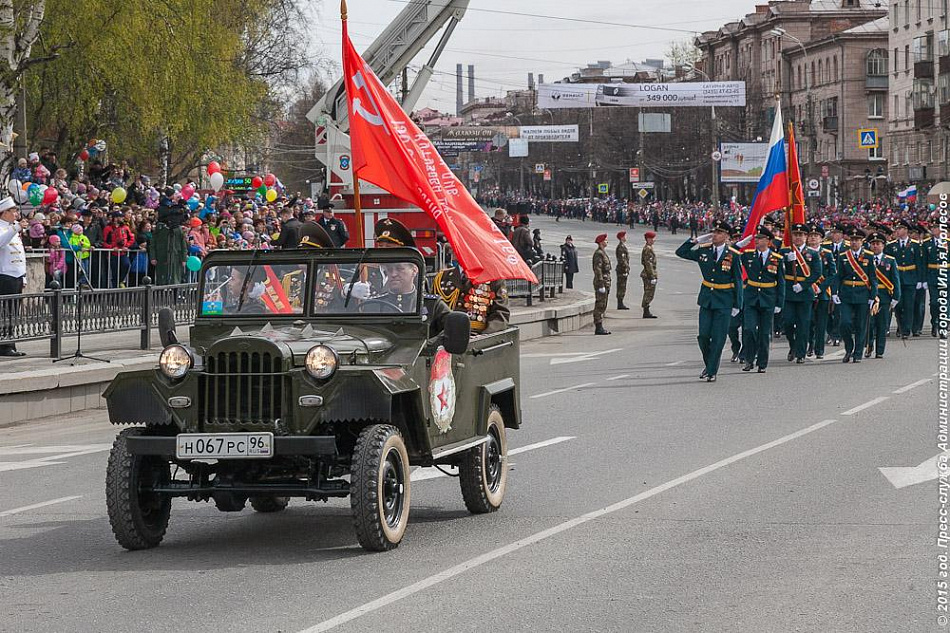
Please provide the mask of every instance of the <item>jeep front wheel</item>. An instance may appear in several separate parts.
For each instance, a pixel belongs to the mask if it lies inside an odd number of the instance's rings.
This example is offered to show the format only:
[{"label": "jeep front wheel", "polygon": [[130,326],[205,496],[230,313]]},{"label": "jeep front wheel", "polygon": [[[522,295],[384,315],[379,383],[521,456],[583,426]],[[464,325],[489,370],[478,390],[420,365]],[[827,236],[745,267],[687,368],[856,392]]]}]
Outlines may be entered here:
[{"label": "jeep front wheel", "polygon": [[489,411],[486,441],[466,452],[459,466],[459,477],[463,499],[468,510],[472,513],[477,514],[495,512],[501,505],[505,494],[507,482],[507,445],[504,421],[500,409],[493,405]]},{"label": "jeep front wheel", "polygon": [[170,469],[168,461],[159,456],[134,455],[129,452],[127,438],[146,434],[146,428],[136,427],[122,430],[115,440],[108,459],[106,486],[106,498],[109,520],[116,539],[123,548],[130,550],[148,549],[159,545],[165,535],[170,515],[171,497],[150,491],[157,486],[167,485],[170,481]]},{"label": "jeep front wheel", "polygon": [[351,466],[350,500],[356,534],[361,547],[371,551],[386,551],[395,548],[403,538],[407,526],[410,503],[410,473],[408,456],[404,442],[399,430],[390,425],[371,425],[361,431],[354,450]]},{"label": "jeep front wheel", "polygon": [[289,501],[289,497],[250,497],[250,504],[255,511],[261,513],[271,513],[283,511],[287,508]]}]

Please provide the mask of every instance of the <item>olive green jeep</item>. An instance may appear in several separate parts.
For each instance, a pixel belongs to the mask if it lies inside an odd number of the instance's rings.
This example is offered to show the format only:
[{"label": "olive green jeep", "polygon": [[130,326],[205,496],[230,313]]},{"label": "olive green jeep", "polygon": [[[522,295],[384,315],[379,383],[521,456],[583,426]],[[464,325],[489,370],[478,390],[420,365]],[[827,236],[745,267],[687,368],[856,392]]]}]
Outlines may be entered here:
[{"label": "olive green jeep", "polygon": [[381,551],[397,547],[406,532],[410,507],[411,467],[457,467],[464,503],[472,513],[494,512],[502,504],[507,482],[506,428],[520,428],[518,329],[471,337],[467,315],[451,311],[438,299],[424,294],[424,261],[418,250],[400,249],[214,252],[205,259],[200,272],[197,313],[187,344],[178,341],[170,311],[158,315],[163,348],[158,368],[119,374],[105,392],[111,423],[132,426],[118,433],[108,461],[106,496],[110,522],[119,545],[132,550],[158,546],[167,530],[173,496],[213,504],[225,513],[243,510],[247,502],[259,513],[285,510],[290,496],[314,501],[349,496],[357,540],[367,550]]}]

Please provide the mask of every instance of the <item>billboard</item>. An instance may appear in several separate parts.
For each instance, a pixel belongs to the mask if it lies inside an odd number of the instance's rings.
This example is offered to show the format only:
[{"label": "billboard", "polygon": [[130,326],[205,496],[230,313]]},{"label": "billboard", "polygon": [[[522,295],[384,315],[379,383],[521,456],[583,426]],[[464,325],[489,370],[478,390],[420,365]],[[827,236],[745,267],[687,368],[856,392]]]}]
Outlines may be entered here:
[{"label": "billboard", "polygon": [[769,143],[721,143],[721,150],[722,155],[721,164],[721,183],[758,183],[766,163],[769,147]]},{"label": "billboard", "polygon": [[538,86],[538,107],[551,109],[558,108],[585,108],[607,106],[619,106],[649,108],[654,107],[741,107],[746,105],[746,90],[745,81],[725,82],[645,83],[577,84],[542,84]]},{"label": "billboard", "polygon": [[523,126],[516,128],[517,132],[512,138],[521,138],[530,142],[578,142],[579,138],[579,130],[578,125],[539,125],[537,126]]}]

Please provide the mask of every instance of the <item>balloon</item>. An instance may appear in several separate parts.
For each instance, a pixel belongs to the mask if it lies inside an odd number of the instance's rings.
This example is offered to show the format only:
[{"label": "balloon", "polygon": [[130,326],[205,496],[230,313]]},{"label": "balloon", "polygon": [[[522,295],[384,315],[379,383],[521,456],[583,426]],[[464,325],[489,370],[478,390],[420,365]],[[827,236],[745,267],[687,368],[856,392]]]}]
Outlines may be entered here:
[{"label": "balloon", "polygon": [[47,205],[53,204],[57,200],[58,196],[58,191],[54,188],[50,187],[45,190],[42,200],[42,204]]},{"label": "balloon", "polygon": [[929,206],[929,210],[931,211],[935,211],[936,209],[936,204],[931,203]]},{"label": "balloon", "polygon": [[22,183],[21,187],[23,191],[28,191],[29,187],[32,186],[32,183],[27,181]]},{"label": "balloon", "polygon": [[252,184],[252,189],[256,189],[254,190],[260,189],[263,184],[263,180],[260,176],[256,176],[252,178],[251,186]]},{"label": "balloon", "polygon": [[186,262],[186,266],[189,271],[196,272],[201,269],[201,259],[198,257],[193,255],[188,258]]},{"label": "balloon", "polygon": [[95,143],[94,147],[98,152],[102,152],[106,151],[106,146],[107,148],[106,142],[103,140],[97,140]]},{"label": "balloon", "polygon": [[122,204],[126,200],[127,196],[127,192],[123,187],[117,187],[111,191],[111,199],[113,203],[118,204]]},{"label": "balloon", "polygon": [[23,204],[27,202],[28,196],[25,190],[19,187],[16,191],[11,191],[14,201],[18,204]]},{"label": "balloon", "polygon": [[224,185],[224,177],[220,170],[211,174],[210,178],[211,185],[215,192],[222,190],[221,189]]},{"label": "balloon", "polygon": [[89,159],[90,155],[89,151],[87,149],[83,149],[79,154],[78,157],[80,161],[85,161]]},{"label": "balloon", "polygon": [[97,156],[99,152],[95,147],[89,147],[87,150],[90,156],[93,157]]},{"label": "balloon", "polygon": [[21,191],[23,185],[20,181],[15,179],[11,179],[8,183],[7,187],[12,196],[16,196],[19,191]]},{"label": "balloon", "polygon": [[211,161],[207,167],[207,174],[210,176],[216,173],[222,172],[220,164],[216,161]]},{"label": "balloon", "polygon": [[43,195],[39,186],[35,184],[31,184],[27,191],[30,203],[34,206],[38,206],[42,201]]},{"label": "balloon", "polygon": [[187,184],[182,187],[181,192],[182,199],[188,200],[194,195],[195,191],[194,187],[190,184]]},{"label": "balloon", "polygon": [[182,185],[178,183],[174,183],[173,187],[176,192],[180,192],[182,189]]},{"label": "balloon", "polygon": [[197,196],[193,196],[193,197],[187,200],[186,204],[191,211],[196,210],[200,205],[200,201]]},{"label": "balloon", "polygon": [[268,202],[273,202],[277,199],[278,195],[276,190],[272,189],[267,189],[265,196]]},{"label": "balloon", "polygon": [[265,196],[268,190],[266,186],[262,185],[261,186],[257,188],[257,193],[261,195],[261,196]]},{"label": "balloon", "polygon": [[273,187],[276,182],[276,178],[273,173],[269,173],[265,175],[263,182],[268,187]]}]

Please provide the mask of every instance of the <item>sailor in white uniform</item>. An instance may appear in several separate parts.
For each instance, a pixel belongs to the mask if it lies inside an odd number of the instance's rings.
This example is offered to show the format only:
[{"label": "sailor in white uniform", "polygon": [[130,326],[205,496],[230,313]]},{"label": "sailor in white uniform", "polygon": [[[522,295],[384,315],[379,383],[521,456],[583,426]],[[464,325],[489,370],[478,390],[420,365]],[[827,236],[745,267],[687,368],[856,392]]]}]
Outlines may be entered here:
[{"label": "sailor in white uniform", "polygon": [[[22,294],[26,273],[26,260],[23,245],[20,236],[20,226],[18,221],[19,209],[12,198],[8,197],[0,201],[0,338],[12,338],[15,322],[19,314],[19,302],[1,299],[6,295]],[[9,357],[20,357],[26,354],[17,350],[13,342],[0,343],[0,356]]]}]

